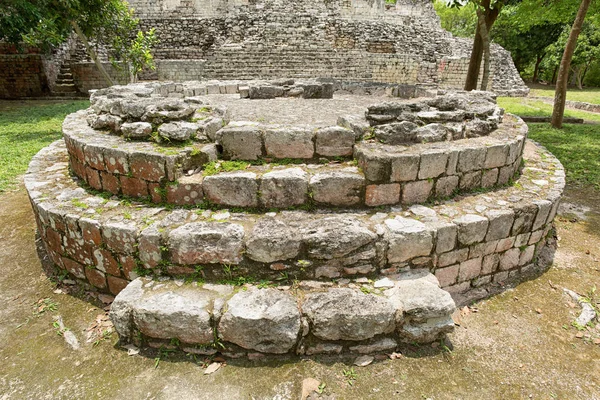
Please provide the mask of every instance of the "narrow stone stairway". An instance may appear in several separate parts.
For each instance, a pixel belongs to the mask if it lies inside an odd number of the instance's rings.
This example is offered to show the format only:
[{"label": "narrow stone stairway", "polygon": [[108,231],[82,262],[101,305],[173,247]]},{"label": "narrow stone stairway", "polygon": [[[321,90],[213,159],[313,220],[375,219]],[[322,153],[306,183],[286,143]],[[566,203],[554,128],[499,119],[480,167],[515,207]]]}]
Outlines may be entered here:
[{"label": "narrow stone stairway", "polygon": [[72,72],[69,64],[64,63],[60,68],[60,72],[57,77],[56,84],[54,87],[52,92],[53,96],[66,97],[76,97],[80,96],[74,81]]}]

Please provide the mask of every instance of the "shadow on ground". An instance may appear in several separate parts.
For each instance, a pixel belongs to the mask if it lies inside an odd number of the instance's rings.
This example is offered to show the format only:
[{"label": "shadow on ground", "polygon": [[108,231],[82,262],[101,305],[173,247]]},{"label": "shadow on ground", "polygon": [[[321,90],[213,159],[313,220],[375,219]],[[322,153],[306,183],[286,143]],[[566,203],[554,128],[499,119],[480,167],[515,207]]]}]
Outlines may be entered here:
[{"label": "shadow on ground", "polygon": [[[57,292],[56,287],[43,271],[36,253],[34,220],[24,188],[0,196],[0,300],[3,305],[0,309],[0,399],[299,399],[304,378],[314,378],[325,384],[324,398],[347,399],[484,399],[600,399],[600,346],[593,343],[600,335],[598,328],[580,332],[570,324],[579,315],[579,307],[562,293],[563,286],[584,295],[595,285],[600,287],[600,202],[592,200],[595,193],[574,190],[567,192],[567,201],[572,204],[582,203],[591,210],[578,217],[567,214],[558,218],[557,227],[560,240],[554,266],[542,276],[475,305],[461,315],[460,324],[449,338],[454,347],[452,353],[436,348],[406,348],[401,358],[381,360],[366,367],[354,367],[356,378],[351,385],[344,375],[352,360],[327,358],[310,360],[278,361],[247,361],[233,360],[212,375],[204,375],[200,364],[182,356],[163,356],[157,364],[153,353],[130,356],[116,345],[116,334],[95,343],[86,343],[86,331],[105,310],[88,301],[85,292],[73,297]],[[71,350],[52,324],[58,314],[81,343],[81,350]],[[36,304],[41,298],[54,305],[41,314],[37,312]]]}]

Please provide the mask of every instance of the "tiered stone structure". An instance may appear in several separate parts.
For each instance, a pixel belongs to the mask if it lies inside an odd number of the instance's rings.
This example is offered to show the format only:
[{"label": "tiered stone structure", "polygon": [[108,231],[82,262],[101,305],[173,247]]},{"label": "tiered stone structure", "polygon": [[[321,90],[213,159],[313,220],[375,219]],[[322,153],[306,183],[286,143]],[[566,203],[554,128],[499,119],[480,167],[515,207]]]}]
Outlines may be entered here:
[{"label": "tiered stone structure", "polygon": [[[142,79],[176,80],[307,78],[318,78],[335,82],[337,88],[349,82],[375,82],[385,84],[423,85],[444,88],[463,89],[473,41],[454,37],[442,28],[430,0],[401,0],[394,6],[386,6],[384,0],[301,0],[290,2],[274,0],[249,1],[243,0],[130,0],[143,29],[155,28],[160,42],[153,51],[157,67],[156,71],[142,74]],[[0,77],[19,76],[18,87],[0,86],[0,97],[18,97],[20,93],[37,96],[55,86],[56,73],[63,62],[69,64],[75,85],[81,93],[106,86],[105,81],[80,45],[45,62],[40,54],[21,56],[0,53]],[[526,95],[528,91],[513,64],[510,54],[499,46],[493,44],[491,74],[489,90],[506,95]],[[118,82],[124,77],[107,60],[105,51],[100,51],[105,59],[105,66]]]},{"label": "tiered stone structure", "polygon": [[400,342],[431,342],[453,329],[454,304],[491,295],[507,283],[527,278],[543,267],[538,260],[546,249],[564,183],[563,167],[550,153],[526,139],[527,127],[518,117],[502,114],[490,92],[419,94],[430,96],[408,99],[335,93],[327,82],[287,81],[153,83],[103,89],[93,94],[91,108],[68,116],[63,127],[64,139],[41,151],[33,160],[25,179],[44,246],[54,265],[98,290],[117,294],[110,314],[122,339],[158,347],[175,344],[192,353],[211,354],[219,351],[228,355],[365,353],[393,351]]}]

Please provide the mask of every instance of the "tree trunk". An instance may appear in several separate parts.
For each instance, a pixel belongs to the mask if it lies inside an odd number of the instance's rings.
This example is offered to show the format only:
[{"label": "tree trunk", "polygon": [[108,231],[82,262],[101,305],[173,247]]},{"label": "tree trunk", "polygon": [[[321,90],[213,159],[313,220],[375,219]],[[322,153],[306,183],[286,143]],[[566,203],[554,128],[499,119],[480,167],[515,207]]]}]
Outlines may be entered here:
[{"label": "tree trunk", "polygon": [[556,84],[556,80],[558,68],[558,67],[557,65],[554,69],[552,78],[551,82],[552,84]]},{"label": "tree trunk", "polygon": [[470,59],[464,90],[469,91],[477,89],[477,84],[481,63],[483,51],[483,43],[480,32],[480,27],[478,23],[477,27]]},{"label": "tree trunk", "polygon": [[568,76],[572,59],[576,46],[578,37],[580,33],[586,15],[591,2],[591,0],[582,0],[581,4],[569,36],[561,62],[557,80],[551,126],[558,129],[562,128],[566,98],[568,80]]},{"label": "tree trunk", "polygon": [[101,74],[107,83],[111,86],[115,85],[115,83],[105,69],[99,59],[96,53],[88,41],[87,38],[79,26],[76,21],[71,21],[71,24],[76,33],[79,38],[83,43],[90,57],[93,61]]},{"label": "tree trunk", "polygon": [[[469,91],[477,89],[477,83],[481,66],[482,57],[485,51],[484,41],[487,40],[488,44],[488,49],[486,57],[488,58],[487,73],[486,77],[486,67],[484,62],[484,75],[482,78],[482,84],[484,79],[489,82],[490,59],[491,60],[489,52],[489,34],[502,6],[502,1],[497,2],[494,8],[490,9],[490,0],[482,0],[478,6],[478,12],[483,12],[485,23],[485,32],[482,32],[481,27],[482,25],[478,22],[468,70],[465,85],[465,90]],[[485,33],[485,40],[481,35]]]},{"label": "tree trunk", "polygon": [[539,79],[539,67],[541,63],[541,62],[545,56],[545,52],[541,57],[538,55],[536,60],[533,77],[533,83],[537,83]]},{"label": "tree trunk", "polygon": [[484,68],[481,83],[480,89],[484,91],[487,90],[489,78],[490,68],[490,40],[489,33],[485,19],[484,11],[478,7],[477,10],[479,28],[479,32],[481,36],[483,47],[483,56]]}]

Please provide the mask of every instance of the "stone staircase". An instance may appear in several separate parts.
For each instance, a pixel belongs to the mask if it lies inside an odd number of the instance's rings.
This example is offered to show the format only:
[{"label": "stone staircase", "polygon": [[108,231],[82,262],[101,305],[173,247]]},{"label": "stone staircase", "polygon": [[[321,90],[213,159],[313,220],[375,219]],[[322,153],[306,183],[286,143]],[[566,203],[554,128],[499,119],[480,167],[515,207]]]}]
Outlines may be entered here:
[{"label": "stone staircase", "polygon": [[77,90],[70,67],[67,63],[63,63],[60,68],[60,72],[57,77],[56,83],[53,89],[52,94],[53,96],[64,97],[80,97],[83,95]]},{"label": "stone staircase", "polygon": [[[301,355],[392,352],[403,343],[427,343],[441,339],[453,329],[454,298],[460,302],[489,295],[504,282],[525,279],[538,269],[536,258],[545,247],[564,184],[564,172],[558,160],[542,148],[526,142],[527,126],[515,116],[504,115],[485,92],[468,101],[464,95],[384,103],[368,108],[364,115],[345,115],[346,107],[325,109],[332,99],[244,99],[229,90],[249,93],[252,89],[228,82],[206,85],[162,83],[132,85],[128,88],[100,90],[93,95],[91,109],[68,115],[63,125],[64,142],[51,145],[35,157],[25,178],[43,243],[57,268],[98,289],[116,295],[110,314],[123,343],[176,348],[196,355],[221,353],[230,357],[291,354]],[[290,101],[306,117],[328,113],[336,125],[286,125],[233,118],[229,108],[253,103],[279,116],[287,114]],[[171,137],[167,144],[149,141],[153,132]],[[254,89],[273,94],[272,84]]]}]

